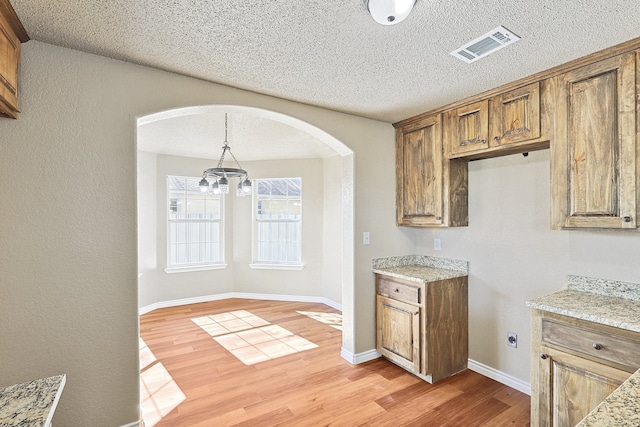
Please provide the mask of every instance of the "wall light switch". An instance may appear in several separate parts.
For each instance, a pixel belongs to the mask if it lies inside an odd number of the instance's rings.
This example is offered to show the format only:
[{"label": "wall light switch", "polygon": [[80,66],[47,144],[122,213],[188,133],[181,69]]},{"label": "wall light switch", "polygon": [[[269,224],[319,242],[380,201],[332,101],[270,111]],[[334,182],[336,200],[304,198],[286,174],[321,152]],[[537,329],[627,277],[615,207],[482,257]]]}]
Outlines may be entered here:
[{"label": "wall light switch", "polygon": [[363,232],[363,245],[369,245],[370,243],[370,232]]},{"label": "wall light switch", "polygon": [[434,250],[439,251],[441,250],[441,239],[439,238],[434,238]]}]

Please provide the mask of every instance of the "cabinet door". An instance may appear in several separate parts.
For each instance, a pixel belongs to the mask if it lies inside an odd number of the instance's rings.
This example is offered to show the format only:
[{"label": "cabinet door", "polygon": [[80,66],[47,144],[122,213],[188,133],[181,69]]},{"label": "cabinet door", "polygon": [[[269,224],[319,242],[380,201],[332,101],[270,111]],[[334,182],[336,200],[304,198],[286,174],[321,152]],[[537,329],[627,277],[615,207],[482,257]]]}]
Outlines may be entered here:
[{"label": "cabinet door", "polygon": [[635,53],[629,53],[589,65],[560,76],[557,104],[557,123],[556,137],[552,144],[552,199],[554,226],[566,227],[617,228],[636,228],[636,164],[637,160],[636,137],[636,98]]},{"label": "cabinet door", "polygon": [[484,149],[488,148],[489,124],[489,108],[488,99],[462,107],[456,109],[448,113],[448,123],[449,129],[447,142],[449,153],[451,155]]},{"label": "cabinet door", "polygon": [[20,59],[20,41],[13,31],[7,18],[0,12],[0,111],[0,115],[5,115],[16,119],[18,113],[17,86],[18,80],[18,66]]},{"label": "cabinet door", "polygon": [[491,146],[497,146],[510,144],[540,138],[540,84],[537,82],[497,96],[491,100],[490,114],[491,118],[491,135],[493,138],[490,143]]},{"label": "cabinet door", "polygon": [[396,142],[396,171],[397,225],[420,226],[439,225],[443,223],[443,170],[442,145],[441,116],[437,115],[420,123],[420,127],[412,130],[398,131]]},{"label": "cabinet door", "polygon": [[420,328],[419,307],[391,299],[377,294],[377,323],[376,346],[378,353],[413,372],[420,372]]},{"label": "cabinet door", "polygon": [[629,377],[630,373],[600,364],[599,363],[546,347],[541,347],[540,364],[540,373],[539,414],[540,426],[559,427],[573,427]]}]

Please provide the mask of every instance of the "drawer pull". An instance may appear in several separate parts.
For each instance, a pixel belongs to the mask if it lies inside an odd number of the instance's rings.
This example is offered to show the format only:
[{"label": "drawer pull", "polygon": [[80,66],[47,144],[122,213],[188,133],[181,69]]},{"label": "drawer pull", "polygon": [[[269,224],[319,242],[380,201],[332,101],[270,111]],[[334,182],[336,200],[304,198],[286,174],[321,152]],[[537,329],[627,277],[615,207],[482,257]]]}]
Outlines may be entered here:
[{"label": "drawer pull", "polygon": [[600,350],[604,347],[601,344],[597,343],[593,343],[593,348],[596,350]]},{"label": "drawer pull", "polygon": [[541,355],[540,353],[540,358],[544,360],[545,360],[549,357],[545,354],[543,352]]}]

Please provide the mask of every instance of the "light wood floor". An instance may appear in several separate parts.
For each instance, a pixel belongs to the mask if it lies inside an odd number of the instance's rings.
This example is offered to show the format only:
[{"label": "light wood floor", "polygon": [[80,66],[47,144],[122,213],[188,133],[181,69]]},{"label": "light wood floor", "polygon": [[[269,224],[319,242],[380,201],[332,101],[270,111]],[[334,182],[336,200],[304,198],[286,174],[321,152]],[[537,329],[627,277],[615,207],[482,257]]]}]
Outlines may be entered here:
[{"label": "light wood floor", "polygon": [[403,426],[529,426],[530,404],[529,396],[468,370],[432,386],[382,358],[354,366],[340,357],[341,331],[330,323],[336,321],[327,314],[326,324],[308,316],[313,313],[338,313],[326,305],[319,304],[230,299],[226,300],[156,310],[140,317],[141,351],[141,404],[146,426],[196,427],[229,426]]}]

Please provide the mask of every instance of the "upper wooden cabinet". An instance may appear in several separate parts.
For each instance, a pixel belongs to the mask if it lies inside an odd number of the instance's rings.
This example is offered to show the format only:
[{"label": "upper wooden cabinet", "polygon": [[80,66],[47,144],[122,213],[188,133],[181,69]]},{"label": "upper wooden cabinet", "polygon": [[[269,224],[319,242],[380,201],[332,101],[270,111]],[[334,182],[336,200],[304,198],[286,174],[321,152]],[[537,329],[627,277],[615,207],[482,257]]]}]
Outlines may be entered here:
[{"label": "upper wooden cabinet", "polygon": [[554,228],[574,228],[578,227],[620,229],[637,227],[638,174],[637,170],[638,152],[636,141],[636,54],[632,52],[588,65],[558,76],[556,124],[555,137],[551,146],[552,211]]},{"label": "upper wooden cabinet", "polygon": [[446,120],[444,134],[444,142],[447,152],[447,157],[451,158],[465,156],[487,150],[518,143],[541,139],[541,131],[540,82],[536,82],[498,95],[493,97],[445,112]]},{"label": "upper wooden cabinet", "polygon": [[541,136],[540,105],[540,83],[538,82],[498,95],[490,100],[490,115],[491,119],[490,128],[490,146],[499,146],[537,139]]},{"label": "upper wooden cabinet", "polygon": [[396,123],[398,225],[441,226],[468,225],[467,192],[467,162],[481,159],[550,148],[551,194],[551,229],[591,228],[596,229],[640,229],[640,107],[640,38],[622,44],[469,98]]},{"label": "upper wooden cabinet", "polygon": [[443,204],[442,191],[443,181],[442,134],[441,115],[436,115],[420,123],[416,128],[408,129],[397,134],[396,144],[397,200],[397,225],[441,225],[443,221]]},{"label": "upper wooden cabinet", "polygon": [[488,148],[489,132],[489,104],[488,99],[455,109],[446,113],[447,121],[446,143],[450,154],[456,154]]},{"label": "upper wooden cabinet", "polygon": [[29,38],[25,30],[8,0],[0,0],[0,116],[17,118],[19,112],[18,107],[18,73],[20,60],[21,42],[27,42]]},{"label": "upper wooden cabinet", "polygon": [[467,211],[467,161],[445,162],[443,156],[442,133],[442,116],[438,114],[424,119],[409,126],[396,130],[396,206],[397,210],[396,221],[399,226],[449,226],[466,225],[468,220]]}]

